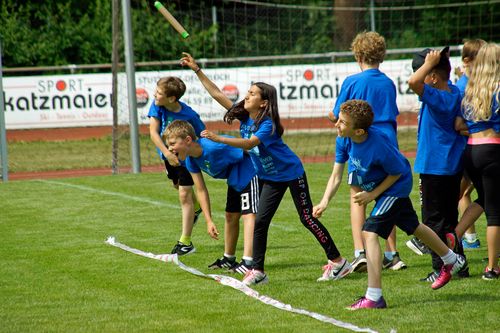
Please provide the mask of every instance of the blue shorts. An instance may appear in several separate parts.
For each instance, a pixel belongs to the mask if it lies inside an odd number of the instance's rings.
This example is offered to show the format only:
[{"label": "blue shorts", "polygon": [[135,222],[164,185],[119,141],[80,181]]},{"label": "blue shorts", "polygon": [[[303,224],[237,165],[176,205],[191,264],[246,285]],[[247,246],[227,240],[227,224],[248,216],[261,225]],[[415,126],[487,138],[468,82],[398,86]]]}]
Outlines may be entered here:
[{"label": "blue shorts", "polygon": [[402,198],[387,196],[382,196],[377,199],[375,206],[363,226],[363,231],[373,232],[377,234],[382,238],[387,239],[391,232],[394,226],[398,227],[409,235],[412,235],[415,231],[419,224],[418,218],[411,201],[408,197]]}]

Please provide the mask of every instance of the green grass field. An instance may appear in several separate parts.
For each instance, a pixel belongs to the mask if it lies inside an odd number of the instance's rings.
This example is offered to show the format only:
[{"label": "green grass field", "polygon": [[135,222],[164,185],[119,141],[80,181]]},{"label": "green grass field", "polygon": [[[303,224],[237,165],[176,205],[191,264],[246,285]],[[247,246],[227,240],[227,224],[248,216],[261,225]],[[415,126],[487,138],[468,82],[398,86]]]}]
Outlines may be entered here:
[{"label": "green grass field", "polygon": [[[36,141],[32,142],[22,141],[9,142],[8,149],[9,172],[13,173],[20,172],[33,172],[95,168],[111,168],[111,157],[112,141],[109,135],[108,137],[84,140],[46,141]],[[299,133],[286,133],[283,140],[302,158],[318,158],[323,162],[329,162],[331,158],[326,156],[331,156],[334,152],[336,133],[332,131],[320,132],[306,132]],[[142,166],[150,166],[159,165],[159,158],[148,135],[140,135],[139,140]],[[403,129],[398,132],[398,138],[401,150],[407,152],[416,150],[416,133],[414,129]],[[124,135],[118,142],[118,166],[123,167],[130,167],[131,160],[128,136]],[[238,136],[237,132],[226,132],[233,135]]]},{"label": "green grass field", "polygon": [[[121,242],[139,249],[156,253],[168,253],[180,234],[180,211],[176,194],[162,173],[45,180],[17,181],[0,184],[1,217],[0,222],[0,254],[2,261],[0,268],[0,332],[348,332],[343,329],[303,316],[279,310],[259,302],[233,289],[190,274],[173,265],[137,256],[105,244],[106,236],[113,235]],[[343,309],[366,290],[366,274],[355,273],[341,280],[328,283],[317,283],[325,258],[321,248],[301,225],[288,194],[283,201],[270,229],[266,266],[271,284],[255,287],[259,292],[295,307],[317,312],[342,321],[384,332],[394,329],[400,332],[491,332],[499,330],[498,322],[500,310],[499,281],[482,281],[481,274],[485,264],[481,259],[486,257],[484,217],[476,224],[483,245],[480,249],[467,252],[472,276],[466,280],[452,280],[444,289],[432,291],[429,284],[417,281],[430,271],[430,257],[420,257],[409,251],[403,243],[410,238],[399,231],[399,252],[409,268],[401,272],[383,271],[384,296],[389,304],[389,309],[351,312]],[[352,258],[352,244],[348,212],[348,187],[344,184],[322,220],[330,230],[341,252],[347,257]],[[223,253],[223,241],[214,241],[207,236],[202,218],[194,230],[193,240],[198,252],[180,260],[208,274],[207,265]],[[327,163],[306,165],[313,199],[316,203],[321,196],[331,168]],[[222,232],[226,183],[206,178],[211,193],[214,215]],[[242,246],[240,241],[237,254],[241,256]],[[419,200],[413,192],[416,208]]]}]

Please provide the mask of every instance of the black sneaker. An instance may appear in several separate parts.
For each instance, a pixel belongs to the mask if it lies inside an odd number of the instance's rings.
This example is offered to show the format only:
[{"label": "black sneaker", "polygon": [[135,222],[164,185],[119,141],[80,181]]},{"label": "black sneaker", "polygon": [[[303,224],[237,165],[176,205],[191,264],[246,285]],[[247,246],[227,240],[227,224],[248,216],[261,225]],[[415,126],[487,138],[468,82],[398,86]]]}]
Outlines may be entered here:
[{"label": "black sneaker", "polygon": [[208,266],[209,269],[228,269],[228,270],[236,266],[237,264],[234,258],[233,260],[232,260],[224,256],[218,259],[213,263]]},{"label": "black sneaker", "polygon": [[179,257],[180,256],[181,256],[193,253],[197,250],[196,249],[193,244],[192,242],[188,245],[184,244],[179,241],[178,241],[174,247],[171,252],[171,254],[173,254],[177,253]]},{"label": "black sneaker", "polygon": [[194,212],[194,215],[193,226],[196,225],[200,215],[201,215],[202,211],[201,206],[199,209]]},{"label": "black sneaker", "polygon": [[407,265],[401,260],[398,252],[396,252],[393,257],[392,260],[390,260],[384,256],[383,263],[383,268],[388,269],[394,270],[395,271],[408,268],[407,267]]},{"label": "black sneaker", "polygon": [[245,275],[248,271],[252,269],[252,263],[250,263],[244,260],[240,260],[242,261],[234,266],[235,267],[230,268],[230,271],[233,273],[237,273],[243,275]]},{"label": "black sneaker", "polygon": [[499,279],[500,275],[500,269],[491,269],[491,270],[487,267],[486,267],[482,277],[483,280],[495,280]]},{"label": "black sneaker", "polygon": [[427,277],[423,278],[420,279],[421,282],[434,282],[438,277],[439,275],[440,274],[434,271],[427,275]]},{"label": "black sneaker", "polygon": [[411,249],[412,251],[418,255],[430,254],[431,252],[427,246],[421,242],[418,238],[414,237],[412,239],[406,242],[407,247]]},{"label": "black sneaker", "polygon": [[466,278],[470,277],[469,269],[467,260],[466,259],[465,264],[457,273],[457,276],[460,278]]},{"label": "black sneaker", "polygon": [[367,270],[367,261],[366,256],[364,251],[362,252],[360,252],[359,256],[358,256],[352,261],[351,265],[352,269],[351,267],[352,272],[366,272]]}]

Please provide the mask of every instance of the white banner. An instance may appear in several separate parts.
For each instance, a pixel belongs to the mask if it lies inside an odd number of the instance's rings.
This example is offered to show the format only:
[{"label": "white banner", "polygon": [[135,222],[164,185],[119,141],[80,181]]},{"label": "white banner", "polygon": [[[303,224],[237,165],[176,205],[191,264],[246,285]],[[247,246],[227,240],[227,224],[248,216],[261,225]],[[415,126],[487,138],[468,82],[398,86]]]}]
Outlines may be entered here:
[{"label": "white banner", "polygon": [[[15,77],[4,77],[3,81],[4,92],[6,129],[15,129],[97,126],[110,126],[112,122],[111,91],[111,74],[82,74],[74,75]],[[302,118],[325,117],[328,111],[332,109],[345,77],[361,71],[357,63],[350,63],[333,63],[313,65],[296,65],[207,69],[203,71],[234,101],[243,99],[252,82],[262,81],[275,86],[278,93],[281,118]],[[192,71],[185,70],[149,72],[136,72],[137,105],[140,124],[148,124],[147,112],[154,99],[153,95],[158,79],[164,76],[178,76],[186,83],[187,89],[186,94],[181,99],[199,113],[204,121],[222,120],[225,110],[209,96]],[[419,106],[417,97],[408,88],[407,81],[411,73],[411,59],[383,62],[380,69],[394,81],[398,92],[397,103],[400,111],[417,111]],[[120,123],[128,123],[128,118],[125,74],[119,74],[119,91]],[[455,57],[451,59],[453,69],[460,65],[460,57]],[[456,81],[456,76],[452,72],[452,82]]]}]

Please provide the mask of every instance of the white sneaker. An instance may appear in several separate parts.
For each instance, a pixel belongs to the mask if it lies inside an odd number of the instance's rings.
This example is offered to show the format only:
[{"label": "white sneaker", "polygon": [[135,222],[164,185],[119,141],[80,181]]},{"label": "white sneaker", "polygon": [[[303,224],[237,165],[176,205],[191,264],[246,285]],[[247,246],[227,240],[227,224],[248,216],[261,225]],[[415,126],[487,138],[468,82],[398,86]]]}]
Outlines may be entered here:
[{"label": "white sneaker", "polygon": [[352,268],[350,264],[344,257],[340,263],[336,263],[329,260],[327,264],[323,268],[324,271],[322,277],[317,279],[318,282],[323,281],[338,280],[342,278],[350,273]]},{"label": "white sneaker", "polygon": [[244,284],[248,286],[260,284],[267,284],[269,281],[267,276],[264,272],[257,270],[253,269],[248,271],[242,281]]}]

